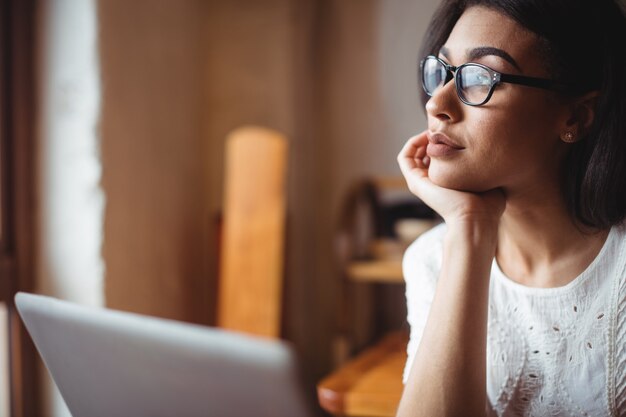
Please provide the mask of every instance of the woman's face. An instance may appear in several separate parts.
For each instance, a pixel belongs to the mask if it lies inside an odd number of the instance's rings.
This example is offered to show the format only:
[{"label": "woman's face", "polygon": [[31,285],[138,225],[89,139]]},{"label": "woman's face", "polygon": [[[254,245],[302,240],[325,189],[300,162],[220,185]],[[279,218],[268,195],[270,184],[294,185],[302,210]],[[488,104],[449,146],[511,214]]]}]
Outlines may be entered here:
[{"label": "woman's face", "polygon": [[[433,182],[447,188],[478,192],[498,188],[508,191],[529,189],[557,180],[566,145],[559,141],[566,109],[551,92],[537,88],[505,83],[498,84],[490,100],[482,106],[474,107],[463,104],[457,96],[454,81],[450,81],[435,92],[426,105],[429,131],[444,134],[462,149],[439,153],[431,146],[429,176]],[[440,52],[439,57],[451,65],[458,66],[470,61],[483,64],[499,72],[551,79],[537,51],[539,44],[537,37],[503,14],[483,7],[473,7],[466,10],[457,23]]]}]

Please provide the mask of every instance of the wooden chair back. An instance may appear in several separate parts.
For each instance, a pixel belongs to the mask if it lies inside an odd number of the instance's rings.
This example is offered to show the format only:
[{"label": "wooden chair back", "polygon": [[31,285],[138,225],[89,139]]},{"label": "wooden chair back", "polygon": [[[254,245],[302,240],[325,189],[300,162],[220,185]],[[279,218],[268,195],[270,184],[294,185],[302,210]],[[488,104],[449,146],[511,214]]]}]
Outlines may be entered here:
[{"label": "wooden chair back", "polygon": [[219,327],[273,338],[280,337],[282,289],[284,266],[284,246],[286,215],[286,177],[288,144],[286,138],[278,132],[260,127],[242,127],[232,132],[226,139],[225,180],[218,302],[217,323]]}]

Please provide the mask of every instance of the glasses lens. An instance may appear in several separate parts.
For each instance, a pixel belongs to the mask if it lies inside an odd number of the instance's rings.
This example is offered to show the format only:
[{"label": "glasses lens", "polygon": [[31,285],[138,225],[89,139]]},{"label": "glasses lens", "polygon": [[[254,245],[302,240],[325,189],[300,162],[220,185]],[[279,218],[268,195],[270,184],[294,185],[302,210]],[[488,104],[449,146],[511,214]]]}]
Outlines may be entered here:
[{"label": "glasses lens", "polygon": [[423,87],[426,93],[431,96],[435,93],[436,89],[444,84],[446,77],[446,70],[442,63],[433,57],[427,57],[424,62],[422,72],[422,81]]},{"label": "glasses lens", "polygon": [[492,85],[492,77],[490,72],[481,66],[469,64],[471,65],[462,66],[458,71],[456,81],[459,94],[464,101],[471,104],[481,104],[487,99]]}]

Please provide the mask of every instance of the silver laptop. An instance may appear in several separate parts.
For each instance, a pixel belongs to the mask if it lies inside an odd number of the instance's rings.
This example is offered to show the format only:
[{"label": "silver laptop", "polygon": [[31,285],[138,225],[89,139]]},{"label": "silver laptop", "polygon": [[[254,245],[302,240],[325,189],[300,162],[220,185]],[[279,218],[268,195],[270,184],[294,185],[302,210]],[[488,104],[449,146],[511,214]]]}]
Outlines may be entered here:
[{"label": "silver laptop", "polygon": [[74,417],[230,417],[264,416],[271,417],[295,417],[312,415],[297,374],[293,352],[285,342],[262,339],[217,329],[110,310],[86,307],[38,295],[18,293],[15,299],[18,310],[50,373]]}]

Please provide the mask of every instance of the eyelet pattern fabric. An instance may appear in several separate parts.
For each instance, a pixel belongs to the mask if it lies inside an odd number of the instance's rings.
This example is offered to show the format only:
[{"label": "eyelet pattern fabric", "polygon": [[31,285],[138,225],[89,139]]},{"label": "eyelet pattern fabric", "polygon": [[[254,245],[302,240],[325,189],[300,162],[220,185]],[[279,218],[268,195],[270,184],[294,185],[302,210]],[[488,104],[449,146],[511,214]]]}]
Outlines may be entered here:
[{"label": "eyelet pattern fabric", "polygon": [[[626,225],[619,225],[612,229],[600,253],[582,274],[565,286],[556,288],[532,288],[521,285],[504,276],[494,259],[490,284],[487,353],[487,384],[486,391],[489,401],[487,416],[626,416]],[[421,338],[435,290],[441,264],[442,242],[446,225],[441,225],[426,234],[411,245],[405,254],[403,266],[405,276],[408,316],[411,332],[405,376],[405,381]]]}]

